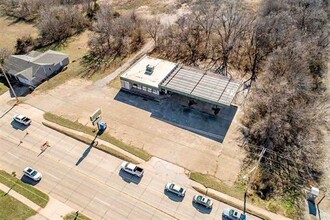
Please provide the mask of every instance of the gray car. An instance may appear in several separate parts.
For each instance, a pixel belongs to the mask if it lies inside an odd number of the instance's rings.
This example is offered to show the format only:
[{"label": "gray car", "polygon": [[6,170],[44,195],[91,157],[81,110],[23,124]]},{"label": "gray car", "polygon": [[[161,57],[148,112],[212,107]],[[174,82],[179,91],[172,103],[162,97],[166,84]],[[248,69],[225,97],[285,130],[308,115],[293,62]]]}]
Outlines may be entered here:
[{"label": "gray car", "polygon": [[226,219],[231,220],[247,220],[247,219],[246,215],[237,211],[233,209],[225,208],[223,211],[223,212],[222,216]]},{"label": "gray car", "polygon": [[211,209],[213,205],[213,204],[212,200],[202,195],[195,195],[193,198],[193,202],[196,203],[200,204],[206,207],[206,208],[210,208]]}]

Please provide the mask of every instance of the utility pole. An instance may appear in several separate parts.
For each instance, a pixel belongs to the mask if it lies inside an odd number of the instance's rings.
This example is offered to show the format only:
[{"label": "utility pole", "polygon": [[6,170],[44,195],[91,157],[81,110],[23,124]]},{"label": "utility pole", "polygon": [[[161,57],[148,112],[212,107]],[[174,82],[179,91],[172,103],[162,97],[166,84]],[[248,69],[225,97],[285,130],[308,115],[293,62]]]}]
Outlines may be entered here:
[{"label": "utility pole", "polygon": [[259,154],[259,158],[256,165],[253,169],[254,169],[254,171],[251,178],[250,179],[247,186],[245,191],[244,194],[244,203],[243,214],[246,215],[246,210],[247,196],[247,192],[249,189],[255,177],[255,175],[261,160],[266,151],[266,148],[263,148],[262,152]]},{"label": "utility pole", "polygon": [[15,97],[16,101],[16,105],[19,101],[18,98],[9,80],[6,74],[4,69],[3,68],[1,64],[0,63],[0,68],[5,77],[7,82],[8,82],[10,88]]}]

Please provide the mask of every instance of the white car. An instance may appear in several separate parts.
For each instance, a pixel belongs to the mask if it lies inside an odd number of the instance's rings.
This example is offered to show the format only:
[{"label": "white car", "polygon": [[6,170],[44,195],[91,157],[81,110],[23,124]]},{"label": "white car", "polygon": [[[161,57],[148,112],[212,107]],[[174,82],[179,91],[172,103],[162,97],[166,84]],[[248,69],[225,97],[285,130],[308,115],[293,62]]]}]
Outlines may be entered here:
[{"label": "white car", "polygon": [[212,208],[213,204],[212,200],[202,195],[195,195],[193,198],[193,202],[196,203],[200,204],[206,207],[207,208]]},{"label": "white car", "polygon": [[17,115],[14,115],[13,119],[19,123],[23,124],[27,126],[31,124],[32,120],[27,117],[23,115],[19,114],[15,114]]},{"label": "white car", "polygon": [[26,167],[23,171],[24,175],[30,178],[35,181],[39,181],[42,177],[42,174],[36,170],[30,167]]},{"label": "white car", "polygon": [[173,183],[168,183],[167,185],[166,183],[165,190],[173,193],[177,195],[178,196],[184,197],[185,195],[186,190],[180,186]]},{"label": "white car", "polygon": [[233,209],[225,208],[223,211],[223,217],[229,220],[247,220],[246,214],[245,216],[243,213],[239,213],[239,212]]}]

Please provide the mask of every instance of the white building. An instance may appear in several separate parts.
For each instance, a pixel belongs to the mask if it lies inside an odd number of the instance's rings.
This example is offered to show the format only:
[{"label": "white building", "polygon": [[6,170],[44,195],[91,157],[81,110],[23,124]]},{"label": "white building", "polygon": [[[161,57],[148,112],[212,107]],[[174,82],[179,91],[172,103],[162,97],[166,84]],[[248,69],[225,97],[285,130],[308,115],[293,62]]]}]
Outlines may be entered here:
[{"label": "white building", "polygon": [[240,85],[239,81],[208,71],[201,70],[196,68],[181,65],[160,59],[144,56],[134,64],[120,77],[121,81],[121,88],[128,90],[140,90],[157,95],[161,95],[168,92],[187,97],[193,100],[197,100],[214,105],[215,107],[224,106],[230,106]]},{"label": "white building", "polygon": [[177,66],[177,64],[164,60],[150,57],[148,56],[144,56],[130,67],[125,73],[121,75],[120,80],[121,78],[121,84],[122,88],[126,89],[131,90],[132,88],[159,95],[160,93],[159,85],[170,75]]}]

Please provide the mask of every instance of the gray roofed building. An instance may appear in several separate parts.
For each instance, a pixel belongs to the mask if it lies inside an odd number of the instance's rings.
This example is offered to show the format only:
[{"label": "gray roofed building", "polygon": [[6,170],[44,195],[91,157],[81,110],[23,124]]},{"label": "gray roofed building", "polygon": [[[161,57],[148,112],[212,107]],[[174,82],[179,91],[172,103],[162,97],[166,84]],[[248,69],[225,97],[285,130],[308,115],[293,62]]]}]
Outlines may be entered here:
[{"label": "gray roofed building", "polygon": [[199,69],[183,66],[182,67],[173,72],[160,86],[160,88],[176,93],[207,102],[211,104],[218,105],[225,105],[229,106],[233,100],[240,85],[240,82],[208,71],[203,71]]},{"label": "gray roofed building", "polygon": [[57,73],[63,69],[63,67],[69,65],[69,59],[67,55],[56,51],[49,50],[43,53],[36,51],[32,51],[25,55],[12,55],[7,59],[5,63],[5,67],[8,71],[7,70],[8,75],[17,79],[22,83],[28,85],[33,86],[37,86],[47,79],[51,76]]}]

